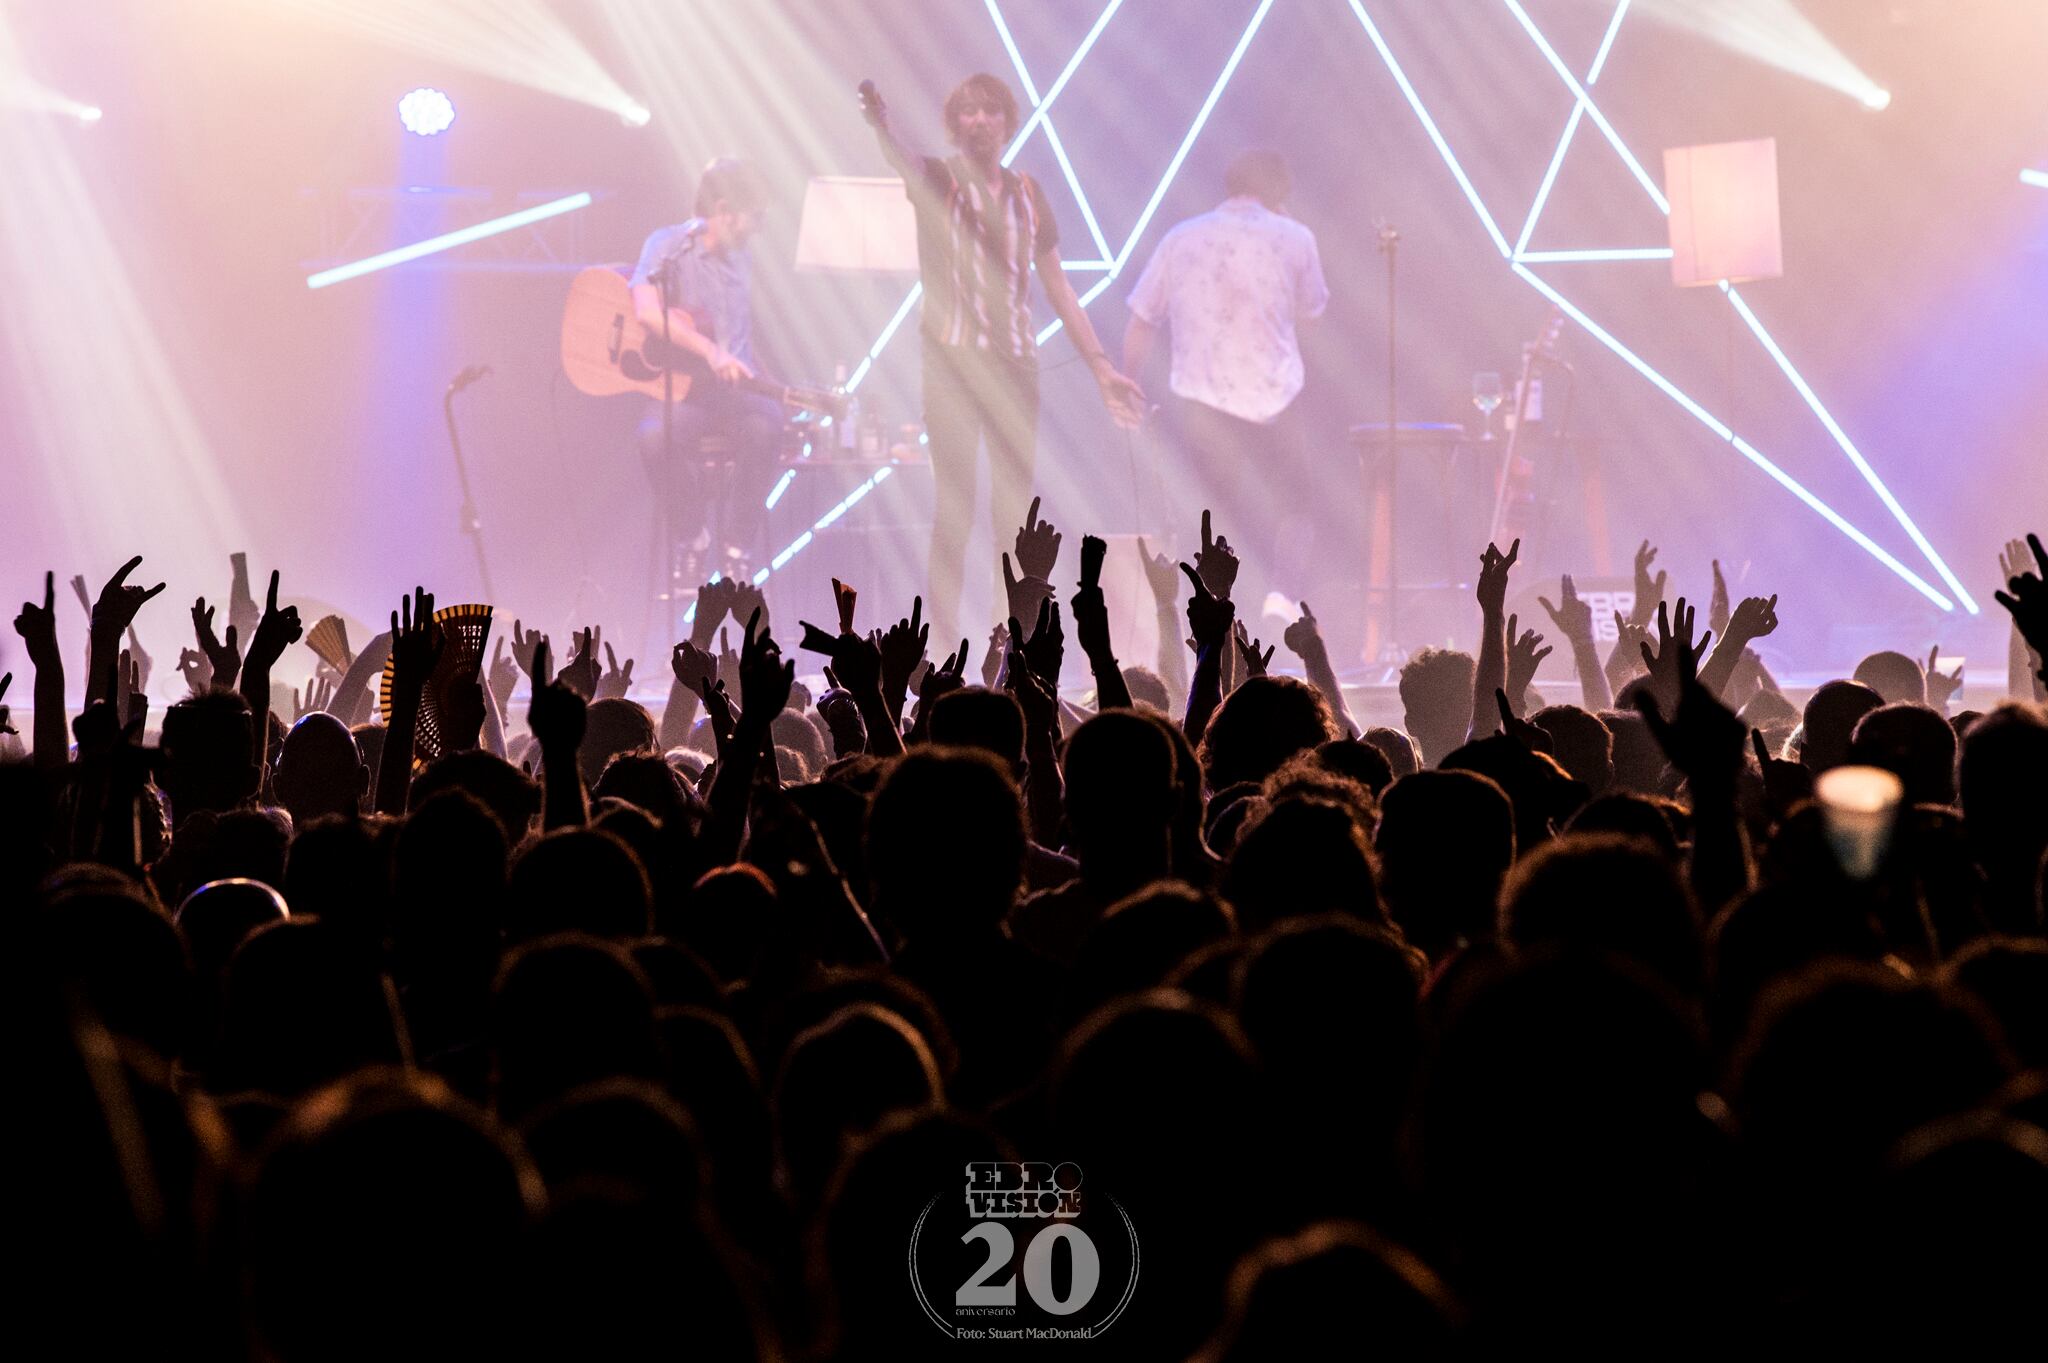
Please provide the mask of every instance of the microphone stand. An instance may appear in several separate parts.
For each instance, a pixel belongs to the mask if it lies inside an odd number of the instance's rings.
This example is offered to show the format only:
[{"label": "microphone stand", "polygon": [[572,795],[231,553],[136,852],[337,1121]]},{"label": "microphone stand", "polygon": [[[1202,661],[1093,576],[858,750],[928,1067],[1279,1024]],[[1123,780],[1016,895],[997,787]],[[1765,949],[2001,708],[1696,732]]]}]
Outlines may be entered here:
[{"label": "microphone stand", "polygon": [[665,576],[661,598],[666,604],[667,628],[663,640],[674,640],[677,626],[676,603],[678,572],[678,553],[673,525],[672,501],[676,471],[673,424],[674,391],[673,384],[673,345],[670,319],[671,263],[665,260],[653,276],[660,295],[663,349],[662,364],[662,434],[663,460],[662,475],[657,492],[657,525],[663,546],[661,558]]},{"label": "microphone stand", "polygon": [[496,600],[489,573],[480,517],[476,509],[463,455],[453,409],[455,395],[466,385],[461,376],[450,384],[444,395],[444,414],[462,498],[460,517],[462,531],[471,539],[476,556],[485,599],[492,602]]},{"label": "microphone stand", "polygon": [[1400,580],[1397,533],[1398,515],[1399,427],[1397,413],[1398,352],[1397,347],[1397,261],[1400,232],[1389,223],[1381,221],[1378,232],[1378,250],[1385,256],[1387,271],[1387,381],[1385,461],[1388,503],[1387,546],[1388,580],[1386,590],[1387,638],[1381,649],[1381,658],[1399,664],[1404,658],[1398,631]]}]

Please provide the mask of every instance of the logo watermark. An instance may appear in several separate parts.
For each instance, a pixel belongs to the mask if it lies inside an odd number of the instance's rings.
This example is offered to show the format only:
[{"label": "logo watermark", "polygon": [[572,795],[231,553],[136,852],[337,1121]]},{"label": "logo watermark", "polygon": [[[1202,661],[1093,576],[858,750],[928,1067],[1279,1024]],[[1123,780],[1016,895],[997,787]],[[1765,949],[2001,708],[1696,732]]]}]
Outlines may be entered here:
[{"label": "logo watermark", "polygon": [[908,1267],[912,1289],[923,1312],[942,1333],[962,1341],[1004,1340],[1059,1341],[1093,1340],[1113,1325],[1135,1295],[1139,1272],[1139,1247],[1135,1227],[1117,1199],[1084,1188],[1084,1172],[1073,1162],[979,1161],[966,1164],[961,1201],[936,1193],[919,1216],[910,1236]]}]

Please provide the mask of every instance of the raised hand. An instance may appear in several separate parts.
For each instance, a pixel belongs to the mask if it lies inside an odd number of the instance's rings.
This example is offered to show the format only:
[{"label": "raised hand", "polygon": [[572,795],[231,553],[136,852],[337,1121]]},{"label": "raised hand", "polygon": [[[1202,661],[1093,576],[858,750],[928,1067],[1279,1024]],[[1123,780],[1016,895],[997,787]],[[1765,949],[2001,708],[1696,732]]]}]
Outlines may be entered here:
[{"label": "raised hand", "polygon": [[1592,611],[1590,605],[1577,594],[1572,575],[1564,573],[1561,577],[1560,598],[1555,605],[1547,598],[1539,595],[1538,600],[1563,637],[1570,641],[1591,641],[1593,633]]},{"label": "raised hand", "polygon": [[1497,621],[1504,605],[1510,571],[1519,557],[1519,537],[1504,555],[1490,542],[1481,558],[1481,567],[1475,591],[1477,599],[1483,611],[1492,614]]},{"label": "raised hand", "polygon": [[1013,569],[1010,555],[1005,553],[1000,558],[1009,618],[1021,620],[1036,620],[1042,603],[1053,595],[1054,589],[1049,579],[1028,574],[1020,579]]},{"label": "raised hand", "polygon": [[1747,643],[1771,635],[1779,625],[1776,610],[1778,597],[1774,594],[1768,598],[1753,597],[1744,598],[1727,618],[1722,628],[1724,638],[1735,638]]},{"label": "raised hand", "polygon": [[1024,522],[1016,534],[1013,546],[1018,566],[1026,576],[1050,582],[1063,538],[1051,522],[1039,519],[1040,498],[1034,497]]},{"label": "raised hand", "polygon": [[501,710],[509,704],[519,679],[521,669],[516,659],[516,654],[508,656],[505,641],[502,635],[495,640],[487,676],[489,688]]},{"label": "raised hand", "polygon": [[1139,554],[1145,577],[1157,604],[1162,608],[1169,608],[1178,603],[1178,591],[1181,578],[1175,561],[1166,555],[1152,553],[1144,536],[1138,539]]},{"label": "raised hand", "polygon": [[556,679],[570,687],[587,702],[595,697],[599,676],[597,652],[601,639],[601,629],[593,627],[572,635],[576,651],[569,664],[561,669]]},{"label": "raised hand", "polygon": [[1623,665],[1622,670],[1624,675],[1632,675],[1638,670],[1637,663],[1640,648],[1648,640],[1648,631],[1645,625],[1640,625],[1616,611],[1613,616],[1617,634],[1617,643],[1609,665],[1611,669],[1616,665],[1613,660],[1618,659]]},{"label": "raised hand", "polygon": [[1699,674],[1702,684],[1717,697],[1725,695],[1750,642],[1773,633],[1779,624],[1776,613],[1777,595],[1768,598],[1752,597],[1743,599],[1730,614],[1724,626],[1719,647]]},{"label": "raised hand", "polygon": [[2006,589],[1994,592],[1995,599],[2012,615],[2015,627],[2037,655],[2048,657],[2048,553],[2038,535],[2030,533],[2026,539],[2034,561],[2034,570],[2029,572],[2014,554]]},{"label": "raised hand", "polygon": [[1554,754],[1554,739],[1547,731],[1518,716],[1506,690],[1498,687],[1494,692],[1503,732],[1533,752]]},{"label": "raised hand", "polygon": [[140,664],[130,650],[124,649],[119,653],[116,677],[115,710],[124,727],[139,732],[145,723],[148,709],[148,698],[143,686]]},{"label": "raised hand", "polygon": [[913,673],[926,656],[931,624],[922,621],[922,595],[914,597],[913,609],[909,617],[901,619],[882,634],[879,645],[881,657],[881,684],[885,700],[889,702],[892,713],[900,715],[902,700],[907,691]]},{"label": "raised hand", "polygon": [[196,697],[204,694],[211,686],[211,665],[204,653],[181,647],[177,664],[178,671],[185,679],[190,696]]},{"label": "raised hand", "polygon": [[1300,604],[1302,615],[1298,620],[1287,626],[1283,632],[1282,641],[1290,650],[1306,662],[1315,657],[1327,656],[1327,646],[1320,632],[1319,624],[1308,602],[1302,600]]},{"label": "raised hand", "polygon": [[335,689],[335,682],[314,676],[308,678],[303,694],[299,688],[293,688],[293,724],[311,714],[328,712],[332,703]]},{"label": "raised hand", "polygon": [[729,613],[735,622],[743,622],[758,612],[761,630],[766,631],[770,626],[771,616],[764,592],[750,581],[735,579],[725,579],[731,588],[729,596]]},{"label": "raised hand", "polygon": [[14,620],[14,629],[24,642],[24,647],[31,661],[40,669],[54,664],[61,665],[61,655],[57,637],[54,606],[54,573],[46,572],[44,603],[40,607],[30,601],[23,601],[20,612]]},{"label": "raised hand", "polygon": [[1214,593],[1194,566],[1184,562],[1179,567],[1194,591],[1186,605],[1187,623],[1198,654],[1219,650],[1226,644],[1234,618],[1234,606],[1227,597]]},{"label": "raised hand", "polygon": [[517,667],[532,681],[538,681],[535,675],[536,656],[538,651],[547,645],[547,638],[540,630],[525,631],[521,619],[515,618],[512,628],[512,654]]},{"label": "raised hand", "polygon": [[835,758],[863,753],[866,743],[866,728],[861,716],[859,703],[848,691],[834,687],[818,699],[817,708],[831,733]]},{"label": "raised hand", "polygon": [[1696,611],[1680,596],[1674,609],[1660,602],[1657,612],[1658,645],[1655,652],[1646,641],[1639,648],[1653,681],[1653,688],[1667,708],[1676,709],[1686,688],[1697,682],[1700,661],[1712,636],[1711,632],[1701,637],[1695,645],[1693,638]]},{"label": "raised hand", "polygon": [[867,636],[846,632],[835,637],[832,658],[833,675],[837,684],[859,697],[880,696],[883,684],[883,656],[879,632],[873,632]]},{"label": "raised hand", "polygon": [[762,624],[759,610],[750,614],[739,660],[743,714],[757,716],[765,734],[768,723],[786,707],[794,680],[795,663],[784,661],[779,647]]},{"label": "raised hand", "polygon": [[1070,610],[1075,626],[1075,635],[1084,655],[1091,660],[1112,664],[1115,660],[1106,601],[1101,587],[1097,584],[1079,587],[1070,602]]},{"label": "raised hand", "polygon": [[296,608],[289,606],[280,609],[278,602],[279,573],[273,569],[269,582],[266,604],[250,638],[243,665],[247,672],[268,672],[287,646],[299,640],[303,632]]},{"label": "raised hand", "polygon": [[1709,610],[1709,627],[1712,632],[1722,637],[1726,637],[1731,612],[1729,590],[1718,559],[1711,561],[1713,584]]},{"label": "raised hand", "polygon": [[1032,671],[1056,693],[1063,663],[1065,638],[1058,603],[1048,598],[1041,605],[1038,621],[1030,638],[1022,645],[1021,652]]},{"label": "raised hand", "polygon": [[1212,535],[1212,512],[1204,508],[1201,524],[1201,545],[1194,559],[1194,565],[1208,591],[1217,598],[1228,600],[1241,566],[1238,558],[1226,538]]},{"label": "raised hand", "polygon": [[[416,703],[441,658],[447,643],[445,634],[434,620],[434,595],[417,586],[411,598],[401,598],[401,610],[390,615],[394,695]],[[537,661],[536,666],[544,670],[545,661]]]},{"label": "raised hand", "polygon": [[722,577],[718,581],[704,583],[698,590],[695,614],[692,618],[692,641],[701,648],[707,647],[720,624],[733,612],[740,584],[735,579]]},{"label": "raised hand", "polygon": [[[587,727],[587,705],[583,697],[560,680],[542,681],[537,674],[532,694],[528,720],[530,729],[547,757],[551,770],[557,761],[567,764],[572,770]],[[539,666],[544,674],[546,651],[543,645]]]},{"label": "raised hand", "polygon": [[127,585],[126,578],[142,561],[141,555],[132,558],[105,583],[90,613],[94,637],[116,642],[133,621],[141,606],[164,590],[166,584],[161,582],[148,589]]},{"label": "raised hand", "polygon": [[1236,621],[1233,636],[1248,677],[1267,675],[1271,661],[1276,651],[1275,646],[1264,646],[1262,652],[1262,641],[1249,636],[1247,628],[1242,621]]},{"label": "raised hand", "polygon": [[[1742,762],[1745,727],[1730,709],[1699,684],[1695,673],[1681,668],[1675,703],[1664,703],[1652,688],[1637,692],[1634,703],[1668,760],[1693,783],[1696,795],[1710,788],[1731,787]],[[1684,625],[1680,635],[1689,634],[1692,612],[1681,605]],[[1680,645],[1680,658],[1686,657],[1689,651]]]},{"label": "raised hand", "polygon": [[1554,650],[1544,645],[1544,637],[1533,630],[1517,633],[1519,615],[1510,615],[1506,629],[1507,649],[1506,655],[1507,677],[1506,693],[1518,707],[1543,662]]},{"label": "raised hand", "polygon": [[1634,558],[1634,608],[1630,614],[1631,623],[1645,627],[1663,599],[1668,574],[1660,569],[1653,578],[1649,572],[1659,550],[1646,539],[1641,542]]},{"label": "raised hand", "polygon": [[705,678],[696,689],[704,708],[707,722],[712,730],[716,754],[722,762],[726,759],[737,723],[725,683],[714,676]]},{"label": "raised hand", "polygon": [[[4,703],[0,703],[0,735],[14,735],[19,733],[10,722],[10,710]],[[4,702],[4,697],[13,680],[13,673],[10,671],[0,675],[0,702]]]},{"label": "raised hand", "polygon": [[674,646],[671,659],[672,672],[678,683],[692,691],[701,693],[704,686],[718,678],[718,661],[716,656],[690,641],[682,641]]},{"label": "raised hand", "polygon": [[141,680],[139,689],[147,688],[153,669],[153,658],[144,650],[132,625],[127,630],[129,650],[137,666]]},{"label": "raised hand", "polygon": [[1963,687],[1964,666],[1959,664],[1951,675],[1938,672],[1939,644],[1930,649],[1925,668],[1925,686],[1928,705],[1945,714],[1951,698]]},{"label": "raised hand", "polygon": [[1026,649],[1018,648],[1014,641],[1020,634],[1019,623],[1013,619],[1010,623],[1012,644],[1005,680],[1005,688],[1015,697],[1024,713],[1028,734],[1057,733],[1058,707],[1055,688],[1034,669]]},{"label": "raised hand", "polygon": [[982,685],[992,689],[1000,677],[1010,638],[1007,625],[999,621],[991,630],[987,650],[981,664]]},{"label": "raised hand", "polygon": [[595,699],[623,698],[629,693],[635,660],[628,658],[622,668],[610,643],[603,644],[607,664],[605,672],[595,680],[593,694]]},{"label": "raised hand", "polygon": [[1802,764],[1775,758],[1770,753],[1762,730],[1751,728],[1750,738],[1764,787],[1766,801],[1774,818],[1781,818],[1800,802],[1811,797],[1814,785],[1812,773]]},{"label": "raised hand", "polygon": [[242,657],[238,643],[238,631],[232,623],[228,626],[224,643],[215,636],[213,626],[215,611],[202,597],[195,599],[191,612],[196,642],[208,665],[207,685],[232,688],[241,670]]},{"label": "raised hand", "polygon": [[451,677],[441,714],[443,732],[452,751],[465,752],[477,749],[487,712],[479,667],[472,661],[457,668]]},{"label": "raised hand", "polygon": [[964,686],[964,670],[969,656],[969,641],[963,637],[957,651],[949,654],[941,664],[928,670],[918,688],[920,717],[924,716],[927,707],[941,696]]},{"label": "raised hand", "polygon": [[737,689],[740,684],[740,653],[730,648],[728,628],[721,627],[717,633],[717,677],[730,689]]}]

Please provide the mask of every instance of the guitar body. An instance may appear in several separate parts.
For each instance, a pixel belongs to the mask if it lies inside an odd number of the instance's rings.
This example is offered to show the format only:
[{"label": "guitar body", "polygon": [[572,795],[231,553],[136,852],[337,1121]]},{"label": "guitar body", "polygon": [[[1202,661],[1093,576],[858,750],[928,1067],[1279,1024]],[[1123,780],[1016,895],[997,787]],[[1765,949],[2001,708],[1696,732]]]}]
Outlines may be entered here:
[{"label": "guitar body", "polygon": [[[586,395],[602,397],[635,392],[660,400],[664,393],[664,358],[672,376],[673,398],[686,401],[694,386],[717,382],[700,356],[664,341],[659,333],[646,328],[636,315],[629,280],[617,270],[599,265],[581,271],[573,280],[565,306],[561,330],[561,357],[564,370],[574,387]],[[758,377],[740,378],[737,385],[792,407],[843,418],[847,402],[844,393],[785,385]]]},{"label": "guitar body", "polygon": [[[581,271],[572,282],[561,325],[561,355],[564,372],[579,392],[600,397],[633,392],[660,399],[664,392],[662,357],[665,343],[642,324],[635,312],[628,279],[612,269],[598,265]],[[685,399],[703,367],[696,357],[676,349],[672,391],[677,400]]]}]

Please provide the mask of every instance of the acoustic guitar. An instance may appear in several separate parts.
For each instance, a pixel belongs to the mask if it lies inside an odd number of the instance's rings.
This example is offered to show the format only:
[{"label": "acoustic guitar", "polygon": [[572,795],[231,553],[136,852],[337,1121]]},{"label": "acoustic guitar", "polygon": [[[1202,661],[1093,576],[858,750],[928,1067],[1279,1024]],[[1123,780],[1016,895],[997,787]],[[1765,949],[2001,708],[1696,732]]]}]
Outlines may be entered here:
[{"label": "acoustic guitar", "polygon": [[[685,401],[695,385],[719,382],[699,355],[665,342],[658,331],[647,328],[636,315],[628,278],[610,267],[598,266],[583,270],[573,280],[562,317],[561,355],[564,371],[579,392],[600,397],[635,392],[659,399],[664,395],[664,370],[672,375],[673,397]],[[843,419],[847,396],[830,390],[789,385],[757,376],[738,380],[737,386],[790,406]]]}]

